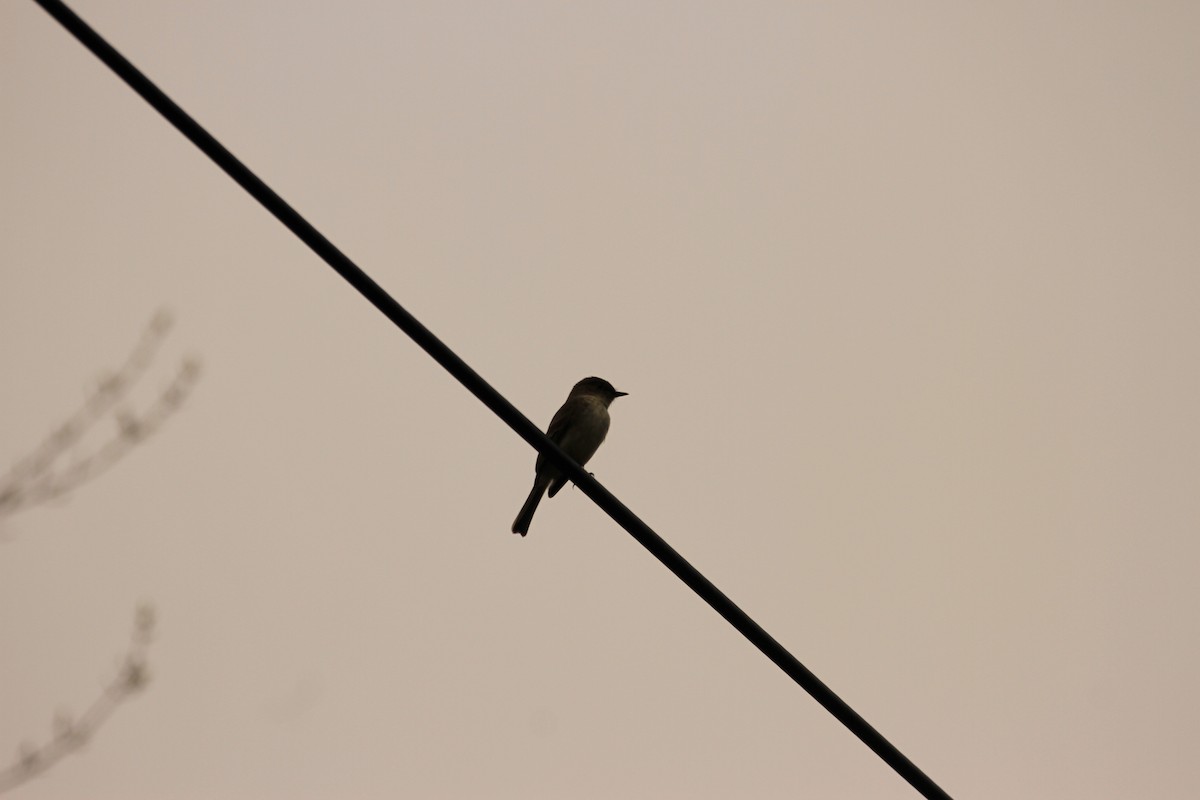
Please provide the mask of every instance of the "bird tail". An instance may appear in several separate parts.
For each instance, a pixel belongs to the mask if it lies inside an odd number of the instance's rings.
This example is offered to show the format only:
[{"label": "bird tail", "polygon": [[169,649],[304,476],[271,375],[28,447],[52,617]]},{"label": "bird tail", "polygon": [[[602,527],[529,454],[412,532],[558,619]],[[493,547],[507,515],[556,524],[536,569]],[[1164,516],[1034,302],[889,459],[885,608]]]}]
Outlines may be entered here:
[{"label": "bird tail", "polygon": [[547,487],[547,483],[539,476],[535,481],[533,487],[512,526],[512,533],[523,536],[527,534],[534,514]]}]

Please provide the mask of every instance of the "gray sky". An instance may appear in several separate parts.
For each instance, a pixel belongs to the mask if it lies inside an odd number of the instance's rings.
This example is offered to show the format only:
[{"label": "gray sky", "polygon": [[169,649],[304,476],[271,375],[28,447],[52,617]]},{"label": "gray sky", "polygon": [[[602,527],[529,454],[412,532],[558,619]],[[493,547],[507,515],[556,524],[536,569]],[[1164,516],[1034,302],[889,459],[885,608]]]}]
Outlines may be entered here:
[{"label": "gray sky", "polygon": [[[545,424],[575,379],[597,373],[622,389],[608,441],[588,468],[949,792],[963,798],[1189,796],[1200,782],[1200,585],[1200,270],[1200,7],[1190,3],[321,3],[74,0],[74,8],[538,424]],[[46,738],[55,709],[81,710],[114,673],[137,602],[152,601],[160,616],[150,688],[119,711],[86,750],[19,791],[22,798],[539,798],[914,797],[912,790],[575,490],[543,503],[527,540],[507,533],[532,479],[533,453],[31,2],[0,8],[0,137],[2,453],[10,462],[31,449],[127,351],[154,310],[166,305],[179,321],[138,397],[144,403],[188,352],[202,357],[205,373],[184,410],[126,461],[64,502],[7,519],[0,551],[0,754]]]}]

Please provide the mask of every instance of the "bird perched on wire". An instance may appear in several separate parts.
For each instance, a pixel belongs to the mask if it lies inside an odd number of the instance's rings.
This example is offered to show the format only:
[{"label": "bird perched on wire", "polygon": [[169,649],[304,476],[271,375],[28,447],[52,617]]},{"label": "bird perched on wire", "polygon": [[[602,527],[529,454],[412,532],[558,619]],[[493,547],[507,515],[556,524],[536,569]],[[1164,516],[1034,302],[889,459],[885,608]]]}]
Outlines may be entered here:
[{"label": "bird perched on wire", "polygon": [[[613,400],[628,393],[617,391],[608,381],[597,377],[588,377],[575,384],[565,402],[555,414],[546,432],[548,437],[581,466],[585,465],[604,440],[610,425],[609,407]],[[566,477],[545,455],[539,453],[535,468],[536,475],[532,490],[512,526],[512,533],[525,536],[537,507],[547,489],[551,498],[566,484]]]}]

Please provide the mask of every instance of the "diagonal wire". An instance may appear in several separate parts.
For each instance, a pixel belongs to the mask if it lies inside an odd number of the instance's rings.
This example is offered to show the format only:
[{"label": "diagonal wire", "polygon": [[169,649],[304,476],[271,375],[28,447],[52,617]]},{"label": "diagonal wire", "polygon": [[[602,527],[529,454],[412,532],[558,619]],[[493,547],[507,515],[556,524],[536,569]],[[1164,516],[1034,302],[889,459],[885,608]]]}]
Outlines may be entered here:
[{"label": "diagonal wire", "polygon": [[545,436],[537,427],[251,171],[96,32],[63,3],[56,0],[34,0],[252,196],[462,384],[532,446],[552,460],[576,486],[649,551],[925,797],[949,799],[949,795],[632,512]]}]

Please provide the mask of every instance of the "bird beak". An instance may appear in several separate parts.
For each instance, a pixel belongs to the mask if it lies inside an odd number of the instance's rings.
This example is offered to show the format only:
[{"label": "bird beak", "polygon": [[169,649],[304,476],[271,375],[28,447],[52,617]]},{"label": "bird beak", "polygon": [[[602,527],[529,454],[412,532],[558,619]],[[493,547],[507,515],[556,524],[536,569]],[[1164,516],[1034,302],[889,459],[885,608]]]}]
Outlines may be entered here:
[{"label": "bird beak", "polygon": [[628,393],[624,392],[617,391],[615,392],[614,393],[614,397],[628,396]]}]

